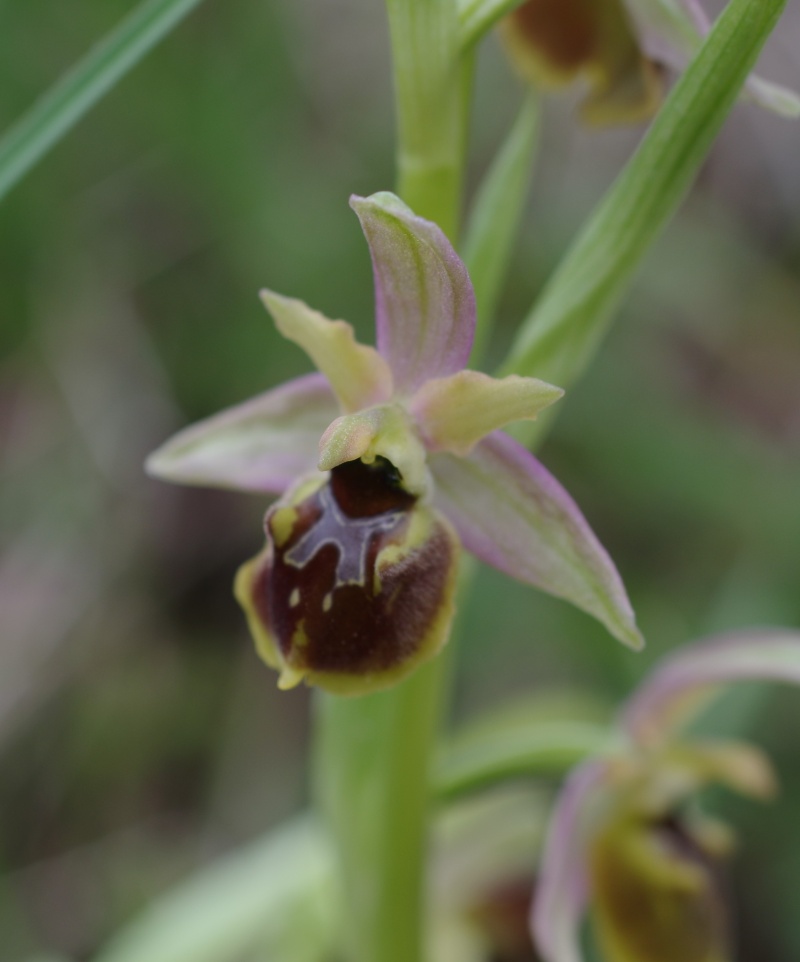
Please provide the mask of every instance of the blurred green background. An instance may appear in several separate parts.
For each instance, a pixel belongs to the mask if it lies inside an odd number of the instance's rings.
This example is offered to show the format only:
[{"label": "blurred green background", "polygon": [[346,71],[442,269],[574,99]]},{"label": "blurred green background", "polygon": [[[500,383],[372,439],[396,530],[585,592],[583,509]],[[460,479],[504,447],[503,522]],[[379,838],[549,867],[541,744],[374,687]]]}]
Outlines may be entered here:
[{"label": "blurred green background", "polygon": [[[392,185],[392,117],[388,49],[382,4],[361,0],[208,0],[112,92],[0,205],[0,962],[59,956],[87,959],[111,932],[172,882],[301,808],[307,800],[308,692],[278,693],[274,675],[257,662],[229,588],[236,566],[261,547],[262,498],[168,487],[142,475],[142,457],[175,429],[308,369],[303,355],[278,337],[256,297],[260,285],[295,295],[372,337],[372,289],[367,250],[346,198]],[[800,624],[800,127],[741,105],[726,128],[687,206],[652,256],[592,372],[569,395],[542,458],[575,496],[621,570],[649,645],[641,657],[624,650],[583,614],[484,570],[467,600],[452,714],[460,719],[528,690],[578,686],[617,702],[663,652],[712,630],[755,624]],[[752,734],[776,759],[784,792],[770,808],[720,799],[743,835],[730,878],[743,961],[794,962],[800,957],[800,698],[797,691],[742,687],[720,707],[717,731]],[[590,132],[576,128],[572,95],[547,103],[537,175],[491,349],[496,361],[544,279],[641,134],[641,130]],[[0,0],[0,127],[5,127],[133,5],[129,0]],[[469,180],[475,185],[513,118],[521,93],[493,39],[479,61]],[[800,87],[800,8],[792,6],[779,26],[761,65],[770,78]]]}]

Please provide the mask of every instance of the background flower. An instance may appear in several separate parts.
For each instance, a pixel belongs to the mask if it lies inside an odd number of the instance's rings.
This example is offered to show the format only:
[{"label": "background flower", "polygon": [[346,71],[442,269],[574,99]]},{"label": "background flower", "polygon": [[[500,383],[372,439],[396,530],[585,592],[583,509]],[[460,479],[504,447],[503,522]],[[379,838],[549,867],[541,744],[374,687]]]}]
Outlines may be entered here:
[{"label": "background flower", "polygon": [[[581,105],[581,117],[591,124],[633,123],[652,117],[662,101],[664,90],[663,69],[683,71],[710,29],[711,22],[698,0],[527,0],[502,21],[500,30],[515,64],[526,79],[545,87],[561,87],[581,79],[589,86],[589,94]],[[789,117],[800,116],[800,99],[794,92],[752,74],[747,86],[747,98],[767,109]]]},{"label": "background flower", "polygon": [[532,918],[535,939],[546,962],[581,962],[581,924],[586,910],[591,909],[602,949],[609,962],[705,962],[728,958],[728,921],[715,863],[730,849],[732,837],[727,827],[686,805],[705,785],[716,783],[755,797],[768,798],[776,791],[769,761],[752,746],[736,742],[683,738],[680,732],[727,682],[751,679],[800,683],[800,633],[777,630],[731,634],[698,642],[665,659],[630,699],[620,715],[622,742],[604,758],[596,758],[577,767],[564,786],[551,821]]}]

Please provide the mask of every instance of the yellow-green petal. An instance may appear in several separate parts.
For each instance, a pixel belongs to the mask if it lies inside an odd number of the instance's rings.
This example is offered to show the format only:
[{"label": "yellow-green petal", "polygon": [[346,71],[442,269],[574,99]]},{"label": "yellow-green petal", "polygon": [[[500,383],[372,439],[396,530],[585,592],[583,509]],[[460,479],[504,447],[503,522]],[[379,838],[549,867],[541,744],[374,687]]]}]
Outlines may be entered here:
[{"label": "yellow-green petal", "polygon": [[515,421],[535,419],[539,412],[563,396],[563,390],[538,379],[512,375],[499,380],[481,372],[464,370],[450,376],[429,381],[413,396],[408,405],[416,419],[428,449],[434,451],[445,451],[462,456],[468,454],[477,442],[490,433]]},{"label": "yellow-green petal", "polygon": [[697,779],[697,789],[708,783],[722,784],[742,794],[756,798],[767,799],[775,795],[777,788],[777,780],[771,761],[759,748],[748,743],[729,740],[695,740],[671,746],[668,752],[669,763],[683,767]]},{"label": "yellow-green petal", "polygon": [[262,290],[260,294],[262,301],[270,312],[280,333],[303,349],[321,372],[326,376],[344,411],[352,412],[386,400],[391,396],[393,387],[392,376],[388,364],[375,349],[357,342],[351,325],[342,320],[330,320],[298,299],[285,297],[268,290]]}]

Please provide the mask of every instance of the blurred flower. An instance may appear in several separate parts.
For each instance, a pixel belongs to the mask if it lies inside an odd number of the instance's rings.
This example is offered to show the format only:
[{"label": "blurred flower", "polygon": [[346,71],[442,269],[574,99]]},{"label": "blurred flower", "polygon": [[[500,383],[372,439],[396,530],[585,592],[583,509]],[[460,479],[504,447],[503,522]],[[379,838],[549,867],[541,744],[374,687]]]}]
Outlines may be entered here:
[{"label": "blurred flower", "polygon": [[571,498],[530,453],[498,429],[516,419],[531,418],[562,395],[561,390],[536,379],[511,376],[499,380],[465,368],[475,333],[475,298],[466,269],[437,225],[416,216],[392,193],[351,199],[371,249],[376,288],[377,349],[356,343],[349,323],[329,320],[300,301],[265,291],[261,295],[281,333],[304,348],[321,373],[300,378],[179,433],[148,459],[149,473],[169,480],[283,495],[266,515],[267,545],[260,555],[243,566],[236,579],[236,595],[245,610],[262,658],[281,672],[279,686],[290,687],[302,679],[340,693],[358,693],[390,685],[445,644],[451,622],[459,540],[482,560],[513,576],[573,602],[601,620],[621,640],[637,648],[642,643],[620,577]]},{"label": "blurred flower", "polygon": [[664,661],[628,702],[621,716],[622,744],[606,757],[588,761],[574,771],[560,794],[549,830],[532,918],[535,939],[545,962],[581,962],[580,931],[585,908],[590,907],[604,958],[611,962],[721,962],[729,957],[727,915],[718,879],[720,858],[729,851],[735,838],[728,827],[687,804],[707,784],[718,783],[753,797],[768,798],[776,788],[769,761],[754,747],[740,742],[681,739],[677,732],[695,716],[722,684],[746,678],[800,683],[800,633],[768,631],[722,636],[692,645]]},{"label": "blurred flower", "polygon": [[442,962],[533,962],[540,957],[535,954],[527,921],[531,887],[535,883],[532,868],[541,849],[550,796],[539,786],[510,782],[489,791],[471,794],[441,807],[433,823],[431,865],[431,938],[427,957]]},{"label": "blurred flower", "polygon": [[[636,123],[654,114],[663,99],[663,68],[683,71],[710,30],[710,22],[697,0],[526,0],[501,22],[501,31],[509,51],[520,72],[533,83],[549,88],[567,85],[582,77],[591,91],[581,107],[582,118],[590,124]],[[752,75],[747,84],[745,97],[766,108],[787,116],[800,116],[800,99],[792,92]]]}]

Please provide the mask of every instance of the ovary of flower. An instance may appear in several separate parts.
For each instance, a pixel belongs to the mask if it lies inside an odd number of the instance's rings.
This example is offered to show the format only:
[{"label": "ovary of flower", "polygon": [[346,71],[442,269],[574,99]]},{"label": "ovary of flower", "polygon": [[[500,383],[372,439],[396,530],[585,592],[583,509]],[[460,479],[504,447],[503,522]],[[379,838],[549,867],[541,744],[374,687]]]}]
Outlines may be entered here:
[{"label": "ovary of flower", "polygon": [[179,433],[148,459],[148,471],[164,479],[281,495],[266,517],[267,547],[241,569],[235,585],[262,658],[280,671],[282,688],[303,680],[343,694],[356,694],[391,685],[440,649],[449,635],[460,543],[486,562],[519,579],[568,600],[600,619],[616,637],[635,648],[642,642],[617,571],[569,495],[530,453],[500,430],[511,421],[533,418],[562,395],[561,390],[537,379],[512,376],[499,379],[465,368],[475,334],[475,298],[466,268],[439,227],[417,216],[391,193],[351,199],[369,245],[375,278],[377,346],[358,344],[349,323],[329,319],[301,301],[264,290],[261,295],[280,333],[303,349],[321,373],[300,378]]}]

